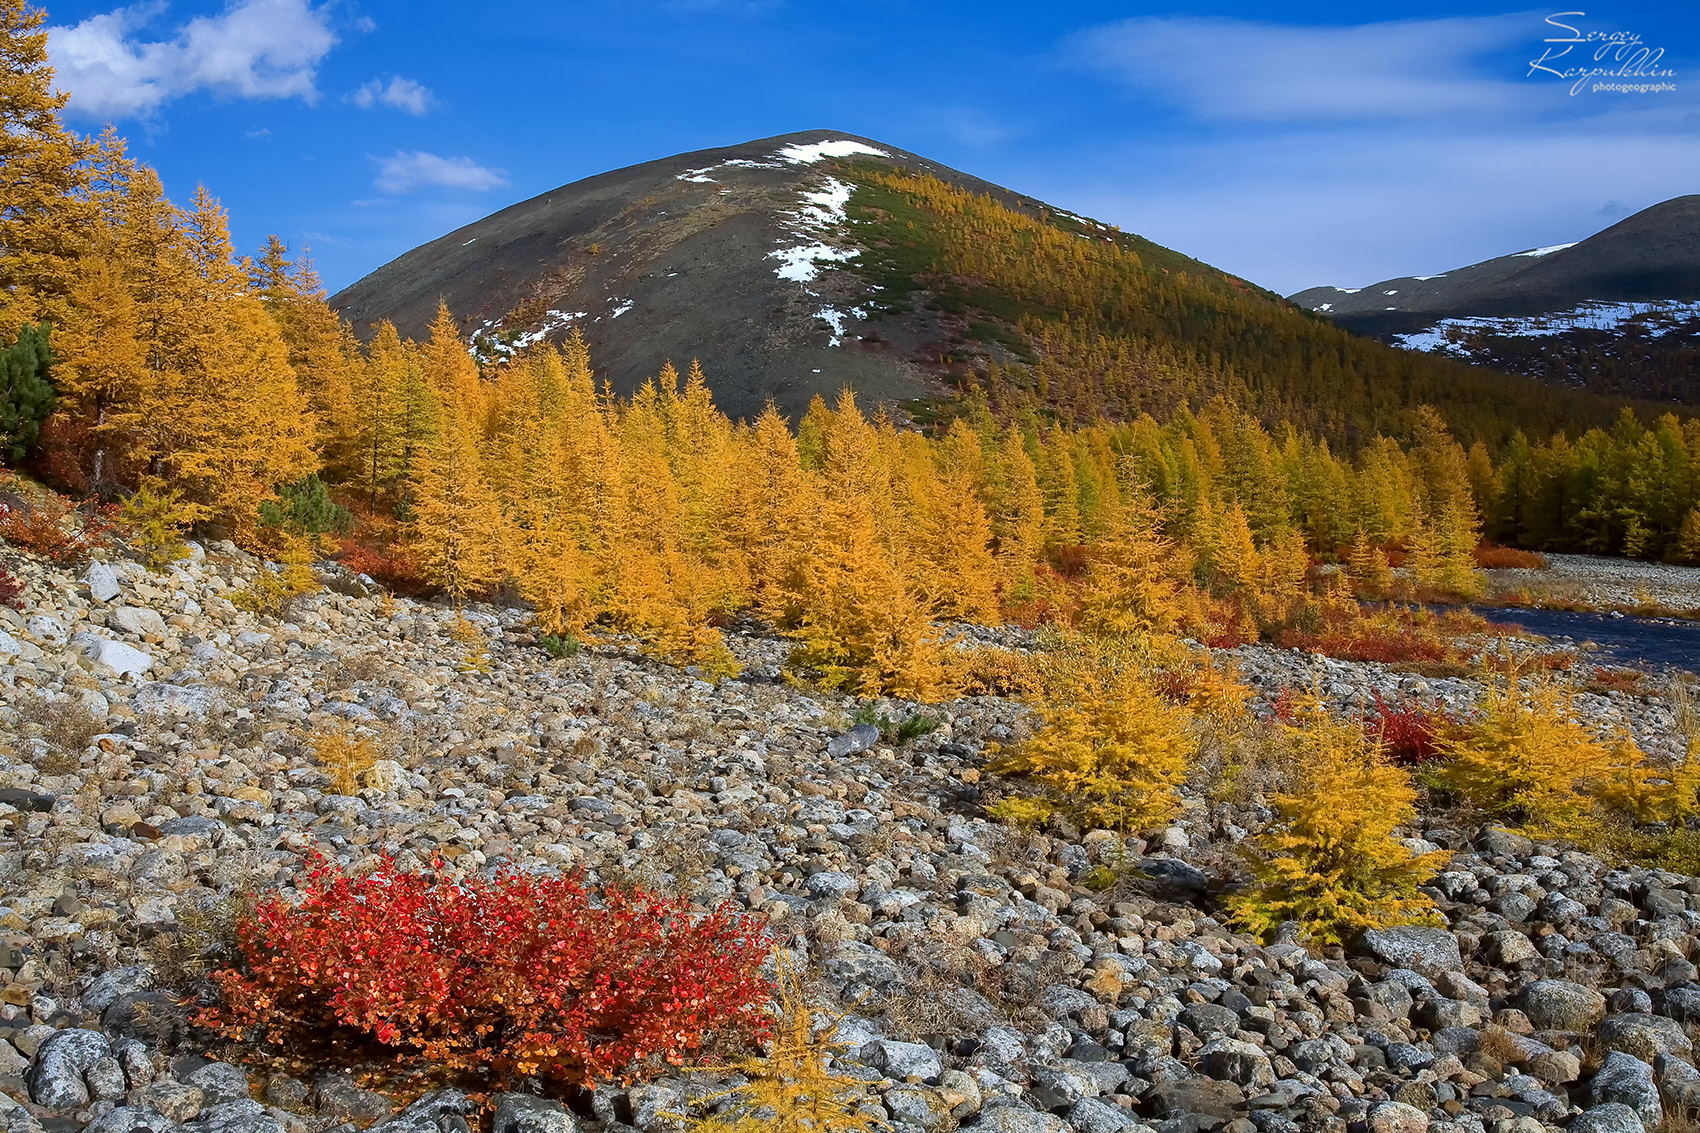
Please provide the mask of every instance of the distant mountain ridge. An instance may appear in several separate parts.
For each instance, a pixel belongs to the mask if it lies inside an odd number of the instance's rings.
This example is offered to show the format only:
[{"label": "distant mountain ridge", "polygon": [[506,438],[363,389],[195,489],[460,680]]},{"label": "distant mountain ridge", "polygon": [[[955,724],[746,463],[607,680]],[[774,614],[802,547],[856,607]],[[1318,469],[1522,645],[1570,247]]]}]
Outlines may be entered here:
[{"label": "distant mountain ridge", "polygon": [[1521,251],[1436,275],[1396,277],[1360,288],[1314,287],[1289,296],[1295,303],[1326,315],[1341,327],[1412,349],[1443,354],[1568,385],[1642,397],[1700,402],[1700,376],[1694,368],[1700,341],[1700,195],[1686,195],[1657,204],[1578,242]]}]

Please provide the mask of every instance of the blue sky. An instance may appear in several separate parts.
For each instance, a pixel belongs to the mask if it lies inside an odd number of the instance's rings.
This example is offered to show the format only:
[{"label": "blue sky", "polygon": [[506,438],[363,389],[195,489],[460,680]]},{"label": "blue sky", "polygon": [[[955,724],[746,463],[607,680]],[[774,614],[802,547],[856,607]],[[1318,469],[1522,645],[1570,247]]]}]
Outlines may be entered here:
[{"label": "blue sky", "polygon": [[[1700,187],[1700,4],[1628,2],[1550,21],[1554,8],[1323,3],[1265,4],[1006,3],[996,0],[515,0],[474,5],[371,0],[144,0],[123,8],[101,3],[49,4],[53,57],[79,129],[114,121],[180,201],[201,181],[229,207],[238,243],[252,249],[271,231],[309,247],[333,291],[410,248],[508,204],[597,172],[670,154],[822,126],[872,137],[1142,234],[1286,293],[1321,282],[1354,286],[1396,274],[1437,272],[1497,254],[1578,239],[1643,207]],[[1598,44],[1545,44],[1604,31],[1637,35],[1675,91],[1571,93],[1568,81],[1529,68],[1545,51],[1554,70],[1592,62]]]}]

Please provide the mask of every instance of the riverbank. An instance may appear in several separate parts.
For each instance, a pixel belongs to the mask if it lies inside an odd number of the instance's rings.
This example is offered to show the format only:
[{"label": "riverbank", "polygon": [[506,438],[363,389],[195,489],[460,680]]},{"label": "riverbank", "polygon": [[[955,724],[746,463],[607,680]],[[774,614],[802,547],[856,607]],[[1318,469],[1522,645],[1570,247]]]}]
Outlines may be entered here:
[{"label": "riverbank", "polygon": [[1547,554],[1545,569],[1494,569],[1485,571],[1489,588],[1483,605],[1631,612],[1677,616],[1700,616],[1700,567],[1572,554]]}]

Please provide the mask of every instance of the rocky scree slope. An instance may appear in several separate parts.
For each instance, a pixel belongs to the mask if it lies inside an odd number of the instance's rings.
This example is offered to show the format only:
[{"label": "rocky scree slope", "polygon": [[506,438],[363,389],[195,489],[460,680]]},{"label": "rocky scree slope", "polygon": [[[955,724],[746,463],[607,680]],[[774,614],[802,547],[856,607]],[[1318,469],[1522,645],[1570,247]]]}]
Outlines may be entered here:
[{"label": "rocky scree slope", "polygon": [[[19,562],[31,607],[0,614],[0,1125],[10,1133],[313,1133],[367,1126],[388,1133],[465,1133],[484,1118],[458,1090],[393,1100],[335,1072],[209,1061],[186,1025],[175,989],[193,933],[236,893],[291,883],[313,849],[353,866],[384,852],[414,863],[436,854],[469,871],[501,861],[737,901],[769,918],[776,943],[808,957],[823,993],[843,1011],[841,1069],[867,1080],[870,1102],[894,1129],[1047,1133],[1336,1130],[1407,1133],[1645,1130],[1700,1098],[1691,1024],[1700,1018],[1700,879],[1629,869],[1500,830],[1430,826],[1421,839],[1459,851],[1432,886],[1448,926],[1373,932],[1353,955],[1259,942],[1227,930],[1214,911],[1233,850],[1268,813],[1191,798],[1180,821],[1134,853],[1143,881],[1096,893],[1082,883],[1115,849],[1103,832],[1017,835],[981,817],[984,745],[1018,739],[1031,725],[1021,706],[987,697],[933,706],[940,728],[903,747],[848,724],[852,701],[774,683],[786,644],[753,632],[728,634],[747,674],[712,685],[609,644],[551,663],[518,610],[469,609],[485,640],[488,672],[467,671],[451,610],[375,594],[363,578],[325,571],[331,589],[300,601],[287,620],[257,620],[227,600],[259,565],[224,543],[154,575],[123,561],[73,574],[33,559]],[[495,1133],[667,1129],[666,1114],[714,1083],[667,1078],[559,1102],[511,1094],[493,1100]],[[1320,679],[1324,693],[1350,700],[1412,678],[1276,650],[1240,649],[1238,659],[1263,690]],[[372,765],[357,795],[337,795],[301,737],[342,723],[381,729],[390,758]],[[1620,696],[1596,701],[1648,736],[1671,730],[1668,711]],[[1468,681],[1424,690],[1468,699]],[[882,703],[896,717],[921,706]]]}]

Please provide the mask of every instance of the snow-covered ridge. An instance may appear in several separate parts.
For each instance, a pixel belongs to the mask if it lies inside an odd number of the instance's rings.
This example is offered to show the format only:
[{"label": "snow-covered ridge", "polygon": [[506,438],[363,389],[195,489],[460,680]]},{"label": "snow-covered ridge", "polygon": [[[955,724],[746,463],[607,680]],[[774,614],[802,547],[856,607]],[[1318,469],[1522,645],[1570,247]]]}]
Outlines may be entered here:
[{"label": "snow-covered ridge", "polygon": [[1478,316],[1445,318],[1423,331],[1395,336],[1395,341],[1404,348],[1435,353],[1467,354],[1463,340],[1477,332],[1510,337],[1546,337],[1580,329],[1613,330],[1632,319],[1640,318],[1648,322],[1648,333],[1655,338],[1670,332],[1678,322],[1700,315],[1700,301],[1617,302],[1589,301],[1566,311],[1533,316],[1503,317]]},{"label": "snow-covered ridge", "polygon": [[1570,248],[1575,246],[1577,242],[1571,242],[1534,249],[1513,254],[1519,257],[1539,257]]}]

